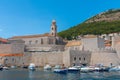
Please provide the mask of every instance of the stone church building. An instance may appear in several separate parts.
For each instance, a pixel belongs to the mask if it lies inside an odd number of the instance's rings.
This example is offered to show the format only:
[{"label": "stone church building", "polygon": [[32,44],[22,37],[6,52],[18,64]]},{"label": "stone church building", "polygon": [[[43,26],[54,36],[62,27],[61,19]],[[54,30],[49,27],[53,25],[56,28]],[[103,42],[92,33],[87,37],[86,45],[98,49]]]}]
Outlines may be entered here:
[{"label": "stone church building", "polygon": [[[17,36],[14,36],[8,39],[5,39],[1,38],[0,41],[0,62],[1,64],[9,66],[14,65],[18,66],[29,65],[30,63],[34,63],[37,66],[44,66],[47,64],[52,65],[50,66],[60,65],[64,64],[66,67],[76,65],[89,65],[102,64],[106,66],[108,66],[112,63],[114,65],[119,65],[120,63],[119,57],[118,54],[120,52],[118,49],[119,45],[117,45],[118,47],[112,47],[113,43],[116,43],[115,41],[116,39],[115,36],[112,36],[115,40],[111,40],[112,42],[109,47],[107,46],[109,43],[106,45],[105,41],[109,41],[110,38],[108,38],[108,40],[103,39],[108,37],[109,36],[104,36],[104,38],[102,36],[88,35],[85,36],[80,38],[80,39],[68,41],[63,40],[62,38],[57,35],[57,27],[56,22],[57,21],[53,20],[50,28],[51,29],[50,33],[41,34],[35,35]],[[120,41],[120,36],[118,36],[117,40]],[[115,44],[113,45],[116,46]]]}]

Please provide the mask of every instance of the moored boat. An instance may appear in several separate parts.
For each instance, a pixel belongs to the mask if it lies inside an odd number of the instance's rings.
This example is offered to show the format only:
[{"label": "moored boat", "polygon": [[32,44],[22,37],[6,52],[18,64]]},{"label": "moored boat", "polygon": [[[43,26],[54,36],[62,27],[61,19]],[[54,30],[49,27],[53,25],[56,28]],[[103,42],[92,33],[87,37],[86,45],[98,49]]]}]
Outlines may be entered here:
[{"label": "moored boat", "polygon": [[68,70],[66,68],[64,69],[54,69],[53,71],[56,73],[67,73]]},{"label": "moored boat", "polygon": [[95,70],[94,67],[83,67],[79,70],[82,72],[93,72]]},{"label": "moored boat", "polygon": [[3,70],[9,70],[9,68],[5,66],[4,65]]},{"label": "moored boat", "polygon": [[44,70],[51,70],[53,68],[51,66],[47,64],[48,65],[44,66]]},{"label": "moored boat", "polygon": [[110,67],[109,71],[120,71],[120,66],[116,66],[111,68]]},{"label": "moored boat", "polygon": [[64,67],[64,64],[63,66],[57,65],[56,65],[53,70],[55,73],[67,73],[68,69]]},{"label": "moored boat", "polygon": [[81,67],[82,66],[72,66],[74,67],[70,67],[69,66],[68,71],[80,71]]},{"label": "moored boat", "polygon": [[34,71],[35,69],[35,65],[36,64],[30,63],[29,68],[28,66],[29,70]]}]

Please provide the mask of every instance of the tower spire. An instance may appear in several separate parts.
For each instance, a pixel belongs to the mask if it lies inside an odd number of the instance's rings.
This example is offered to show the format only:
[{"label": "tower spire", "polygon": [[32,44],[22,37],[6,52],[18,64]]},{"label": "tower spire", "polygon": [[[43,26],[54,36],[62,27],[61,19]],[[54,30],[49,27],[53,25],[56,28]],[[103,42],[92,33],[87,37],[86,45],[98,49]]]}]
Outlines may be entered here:
[{"label": "tower spire", "polygon": [[57,29],[56,22],[57,21],[53,20],[52,19],[51,30],[50,34],[55,37],[56,37],[57,33]]}]

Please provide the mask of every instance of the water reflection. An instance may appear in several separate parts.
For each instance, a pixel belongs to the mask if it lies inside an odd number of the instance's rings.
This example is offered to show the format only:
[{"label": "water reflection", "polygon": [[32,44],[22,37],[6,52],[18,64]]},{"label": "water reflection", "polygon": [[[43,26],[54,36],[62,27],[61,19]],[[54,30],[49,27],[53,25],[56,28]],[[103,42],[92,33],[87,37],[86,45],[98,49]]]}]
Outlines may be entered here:
[{"label": "water reflection", "polygon": [[29,80],[33,80],[34,76],[34,71],[29,71]]},{"label": "water reflection", "polygon": [[120,80],[120,72],[98,72],[82,73],[74,73],[70,72],[72,73],[63,74],[55,73],[52,71],[46,71],[38,70],[34,71],[24,70],[9,70],[7,71],[0,71],[0,80]]}]

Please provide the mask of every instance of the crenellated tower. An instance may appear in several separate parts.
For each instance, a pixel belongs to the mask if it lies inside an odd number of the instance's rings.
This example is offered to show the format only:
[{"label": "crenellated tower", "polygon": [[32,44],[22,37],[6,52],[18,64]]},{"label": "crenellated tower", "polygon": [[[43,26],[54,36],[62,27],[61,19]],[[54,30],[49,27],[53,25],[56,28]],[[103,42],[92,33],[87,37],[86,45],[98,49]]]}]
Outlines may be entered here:
[{"label": "crenellated tower", "polygon": [[56,37],[57,33],[57,29],[56,22],[55,20],[52,20],[51,30],[50,34],[55,37]]}]

